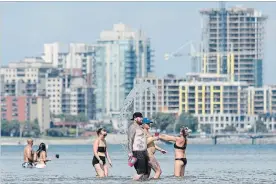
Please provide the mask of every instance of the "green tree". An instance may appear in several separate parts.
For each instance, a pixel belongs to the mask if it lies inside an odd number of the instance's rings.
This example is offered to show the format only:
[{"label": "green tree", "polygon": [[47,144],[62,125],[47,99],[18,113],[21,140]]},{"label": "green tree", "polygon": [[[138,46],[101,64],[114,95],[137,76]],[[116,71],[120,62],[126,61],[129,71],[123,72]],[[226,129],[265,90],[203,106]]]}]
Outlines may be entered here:
[{"label": "green tree", "polygon": [[77,122],[78,120],[77,116],[70,115],[66,115],[65,117],[65,121],[70,122]]},{"label": "green tree", "polygon": [[55,115],[54,113],[53,116],[52,114],[53,118],[57,118],[64,119],[65,117],[65,115],[63,114]]},{"label": "green tree", "polygon": [[51,128],[47,130],[47,134],[48,136],[57,137],[61,137],[68,136],[69,132],[69,129],[67,128]]},{"label": "green tree", "polygon": [[80,123],[81,122],[88,122],[89,120],[87,116],[86,117],[85,113],[81,113],[77,116]]},{"label": "green tree", "polygon": [[190,114],[182,113],[179,117],[177,123],[175,127],[176,130],[174,131],[179,131],[181,127],[187,127],[193,131],[191,132],[196,132],[198,128],[198,119],[192,115]]},{"label": "green tree", "polygon": [[174,114],[165,113],[161,113],[159,112],[155,114],[152,116],[153,122],[154,120],[154,125],[152,125],[158,129],[160,129],[160,131],[164,131],[169,126],[167,125],[174,124],[176,119]]},{"label": "green tree", "polygon": [[9,124],[9,122],[5,120],[1,120],[1,135],[6,136],[10,136],[9,127],[8,122]]},{"label": "green tree", "polygon": [[[254,123],[256,123],[256,132],[259,133],[267,133],[268,131],[265,124],[262,122],[264,121],[258,120]],[[249,129],[249,132],[254,133],[255,130],[254,125]]]},{"label": "green tree", "polygon": [[206,132],[204,133],[210,134],[211,132],[211,124],[202,124],[200,127],[201,131]]},{"label": "green tree", "polygon": [[28,121],[24,122],[23,126],[23,130],[22,135],[25,137],[39,137],[40,135],[40,129],[39,124],[37,119],[36,119],[32,122]]},{"label": "green tree", "polygon": [[231,126],[227,125],[223,131],[224,132],[232,132],[232,133],[237,131],[235,127],[232,125]]},{"label": "green tree", "polygon": [[166,129],[166,132],[169,133],[173,133],[174,132],[175,124],[174,122],[173,124],[169,124]]}]

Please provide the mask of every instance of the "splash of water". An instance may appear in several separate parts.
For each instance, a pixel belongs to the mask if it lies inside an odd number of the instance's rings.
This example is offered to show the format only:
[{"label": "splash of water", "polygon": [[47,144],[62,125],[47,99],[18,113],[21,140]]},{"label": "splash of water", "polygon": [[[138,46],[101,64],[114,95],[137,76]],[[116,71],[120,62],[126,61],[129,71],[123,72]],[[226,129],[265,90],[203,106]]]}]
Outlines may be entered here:
[{"label": "splash of water", "polygon": [[[124,101],[123,105],[120,111],[118,126],[119,129],[121,134],[127,134],[128,124],[129,120],[134,112],[133,105],[135,98],[139,98],[143,97],[145,91],[149,90],[153,95],[157,96],[157,90],[154,85],[151,84],[147,82],[143,82],[136,85],[135,86],[130,92]],[[121,144],[126,151],[127,149],[127,140],[124,140]]]}]

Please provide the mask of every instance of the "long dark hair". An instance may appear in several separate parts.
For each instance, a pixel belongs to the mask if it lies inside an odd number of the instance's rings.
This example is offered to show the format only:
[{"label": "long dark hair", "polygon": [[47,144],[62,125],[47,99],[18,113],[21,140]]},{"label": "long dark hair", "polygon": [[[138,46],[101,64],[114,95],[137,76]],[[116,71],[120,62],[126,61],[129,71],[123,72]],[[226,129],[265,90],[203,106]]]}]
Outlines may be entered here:
[{"label": "long dark hair", "polygon": [[181,129],[182,135],[185,141],[184,146],[185,148],[187,144],[187,139],[188,133],[187,135],[186,131],[188,127],[182,127]]},{"label": "long dark hair", "polygon": [[46,145],[43,143],[42,142],[39,146],[39,147],[37,151],[37,156],[40,157],[40,153],[43,151],[45,151],[46,154]]}]

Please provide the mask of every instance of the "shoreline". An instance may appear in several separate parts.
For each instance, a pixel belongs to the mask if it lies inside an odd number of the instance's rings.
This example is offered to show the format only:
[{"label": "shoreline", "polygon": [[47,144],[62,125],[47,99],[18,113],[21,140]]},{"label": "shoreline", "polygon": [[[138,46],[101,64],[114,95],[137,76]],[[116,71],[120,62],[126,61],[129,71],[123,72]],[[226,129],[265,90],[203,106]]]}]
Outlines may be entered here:
[{"label": "shoreline", "polygon": [[[96,136],[92,136],[94,137],[82,138],[65,138],[49,137],[33,138],[34,142],[35,145],[40,143],[43,142],[46,144],[51,145],[89,145],[93,144],[93,143],[96,138]],[[233,137],[231,138],[218,138],[217,140],[217,144],[238,144],[242,145],[247,144],[252,144],[252,140],[247,138],[241,138]],[[17,137],[1,137],[0,140],[0,144],[3,145],[26,145],[26,140],[29,138],[25,137],[21,138]],[[116,145],[117,144],[126,144],[127,140],[127,136],[126,135],[116,134],[109,134],[106,139],[107,143]],[[213,144],[213,140],[210,138],[189,138],[188,140],[188,144],[196,144],[200,145],[205,144],[205,145],[209,144]],[[276,144],[276,137],[271,137],[273,138],[264,138],[256,139],[256,143],[254,144]],[[157,140],[157,144],[165,144],[164,142],[158,141]]]}]

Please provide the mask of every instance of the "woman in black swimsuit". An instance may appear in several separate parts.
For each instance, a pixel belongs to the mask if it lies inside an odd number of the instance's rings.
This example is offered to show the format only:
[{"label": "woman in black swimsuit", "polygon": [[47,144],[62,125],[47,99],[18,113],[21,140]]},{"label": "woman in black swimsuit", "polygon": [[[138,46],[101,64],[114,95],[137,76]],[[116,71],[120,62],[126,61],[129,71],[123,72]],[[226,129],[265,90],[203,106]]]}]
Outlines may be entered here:
[{"label": "woman in black swimsuit", "polygon": [[190,132],[189,128],[185,127],[186,128],[181,128],[180,132],[180,136],[176,137],[177,136],[172,136],[161,134],[163,135],[159,135],[159,138],[165,141],[170,141],[175,142],[174,146],[175,152],[175,160],[174,175],[177,177],[184,176],[185,169],[187,162],[186,155],[185,150],[186,152],[187,142],[187,137],[189,132]]},{"label": "woman in black swimsuit", "polygon": [[92,163],[96,171],[98,177],[107,177],[108,175],[108,167],[106,163],[106,157],[108,161],[110,166],[112,166],[111,160],[108,153],[107,148],[107,146],[105,138],[107,136],[107,132],[102,128],[101,128],[97,130],[97,132],[98,138],[96,139],[94,143],[93,148],[94,155]]}]

